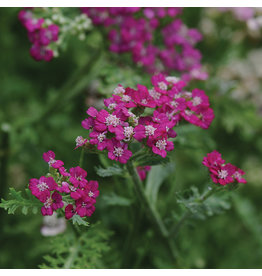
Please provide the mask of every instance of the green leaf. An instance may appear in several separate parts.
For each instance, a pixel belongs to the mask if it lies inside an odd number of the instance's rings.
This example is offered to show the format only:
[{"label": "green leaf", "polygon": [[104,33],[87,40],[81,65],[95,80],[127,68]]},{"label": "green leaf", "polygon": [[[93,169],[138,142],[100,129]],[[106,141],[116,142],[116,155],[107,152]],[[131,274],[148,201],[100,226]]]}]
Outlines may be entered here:
[{"label": "green leaf", "polygon": [[216,194],[208,198],[203,202],[199,201],[199,198],[201,198],[198,188],[194,187],[191,187],[191,189],[186,191],[182,193],[177,193],[177,202],[187,209],[191,214],[192,218],[203,220],[210,216],[212,216],[216,214],[219,214],[227,210],[232,206],[229,202],[229,194],[228,192],[221,195]]},{"label": "green leaf", "polygon": [[152,166],[162,164],[166,164],[170,162],[170,159],[167,157],[164,158],[158,155],[151,153],[150,154],[146,154],[138,157],[135,161],[135,165],[138,166]]},{"label": "green leaf", "polygon": [[80,236],[76,237],[73,232],[66,232],[51,239],[50,248],[50,255],[44,256],[45,263],[40,266],[40,268],[84,268],[102,268],[106,266],[104,263],[103,254],[109,250],[108,241],[113,232],[107,230],[101,223],[96,223],[95,225],[91,225],[87,231],[81,231]]},{"label": "green leaf", "polygon": [[89,226],[89,223],[79,216],[80,215],[75,214],[72,218],[72,221],[74,225],[80,225]]},{"label": "green leaf", "polygon": [[0,204],[0,208],[2,208],[8,211],[8,214],[14,214],[18,208],[22,208],[21,209],[22,214],[27,215],[29,210],[33,211],[31,212],[35,214],[36,214],[43,204],[35,197],[32,195],[30,190],[28,189],[25,190],[25,197],[23,196],[21,191],[17,191],[13,188],[10,188],[9,192],[10,196],[10,200],[6,200],[2,199]]},{"label": "green leaf", "polygon": [[152,204],[152,205],[156,205],[158,193],[161,186],[165,179],[171,174],[174,169],[174,165],[175,164],[171,163],[165,166],[159,165],[152,167],[148,174],[146,183],[145,190],[146,195]]},{"label": "green leaf", "polygon": [[96,167],[96,171],[99,176],[102,177],[108,177],[116,175],[122,175],[123,177],[124,171],[124,170],[117,165],[114,165],[105,169],[101,167]]},{"label": "green leaf", "polygon": [[112,192],[113,193],[111,193],[107,195],[102,196],[102,199],[106,205],[111,206],[129,206],[133,203],[132,202],[130,199],[123,197],[119,196]]}]

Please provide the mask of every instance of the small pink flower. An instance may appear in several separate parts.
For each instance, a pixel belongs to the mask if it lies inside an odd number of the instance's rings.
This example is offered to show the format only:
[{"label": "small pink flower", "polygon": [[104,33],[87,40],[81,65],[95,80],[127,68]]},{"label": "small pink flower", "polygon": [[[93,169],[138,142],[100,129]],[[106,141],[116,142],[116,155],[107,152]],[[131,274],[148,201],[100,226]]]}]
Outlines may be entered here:
[{"label": "small pink flower", "polygon": [[76,213],[75,208],[72,204],[68,204],[65,209],[65,218],[67,219],[71,219],[75,214]]},{"label": "small pink flower", "polygon": [[70,177],[69,181],[75,186],[73,187],[79,187],[81,188],[86,186],[87,182],[87,180],[85,179],[87,175],[87,172],[83,169],[81,167],[77,166],[78,167],[70,168],[69,173],[70,171]]},{"label": "small pink flower", "polygon": [[57,189],[59,187],[53,178],[54,177],[49,177],[41,176],[39,180],[34,178],[29,180],[29,188],[34,196],[36,196],[40,201],[44,202],[46,198],[50,196],[50,191],[53,191]]},{"label": "small pink flower", "polygon": [[64,163],[60,160],[55,160],[55,153],[53,151],[49,151],[45,153],[43,153],[43,157],[44,161],[48,163],[50,167],[52,167],[56,169],[58,169],[64,165]]},{"label": "small pink flower", "polygon": [[107,145],[108,153],[108,157],[109,159],[118,161],[121,163],[127,163],[127,162],[132,155],[132,153],[129,149],[128,151],[128,145],[125,143],[118,141],[114,138],[112,138],[112,139],[108,141],[108,147]]},{"label": "small pink flower", "polygon": [[57,41],[58,40],[59,26],[55,25],[56,24],[52,24],[45,28],[41,28],[39,34],[39,41],[41,45],[47,45],[51,42],[53,41]]},{"label": "small pink flower", "polygon": [[33,58],[37,61],[45,60],[46,61],[51,61],[54,55],[52,50],[48,48],[37,43],[36,43],[34,44],[33,44],[30,50],[30,53]]},{"label": "small pink flower", "polygon": [[86,202],[81,199],[77,200],[76,201],[76,210],[77,214],[81,217],[85,217],[85,216],[89,217],[93,214],[95,210],[95,206],[91,203]]}]

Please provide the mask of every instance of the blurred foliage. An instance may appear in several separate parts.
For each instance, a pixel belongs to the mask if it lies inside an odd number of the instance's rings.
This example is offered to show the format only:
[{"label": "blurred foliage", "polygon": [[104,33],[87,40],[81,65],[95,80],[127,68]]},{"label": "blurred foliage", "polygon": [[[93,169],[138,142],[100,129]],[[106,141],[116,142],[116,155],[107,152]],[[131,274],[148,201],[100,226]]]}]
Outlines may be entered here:
[{"label": "blurred foliage", "polygon": [[[203,88],[209,96],[216,118],[208,130],[200,129],[194,126],[181,124],[176,129],[178,135],[175,139],[175,149],[168,157],[171,163],[160,165],[148,155],[142,155],[139,165],[148,164],[148,160],[154,165],[145,182],[147,194],[164,218],[166,224],[170,226],[182,216],[181,206],[177,201],[177,193],[194,186],[202,192],[207,185],[208,177],[207,171],[201,164],[204,155],[215,149],[221,152],[225,160],[234,164],[246,171],[248,183],[231,192],[227,198],[210,198],[215,209],[227,209],[231,204],[231,209],[212,216],[214,210],[204,210],[208,217],[206,220],[188,221],[184,224],[175,242],[178,258],[175,266],[165,245],[153,228],[137,199],[132,185],[122,168],[117,166],[105,157],[92,154],[85,154],[84,165],[90,179],[98,179],[100,184],[100,194],[96,206],[96,211],[89,221],[91,227],[79,241],[86,246],[87,251],[91,248],[94,256],[81,255],[72,263],[72,267],[137,268],[261,268],[262,248],[261,232],[262,228],[261,196],[262,192],[262,113],[248,100],[233,99],[231,93],[234,83],[223,83],[217,75],[219,69],[236,57],[245,59],[248,52],[254,49],[261,49],[262,37],[252,40],[244,35],[242,41],[232,39],[236,33],[245,32],[244,23],[236,22],[225,13],[210,19],[214,27],[214,32],[205,36],[199,46],[203,55],[203,61],[211,75],[206,82],[192,82],[191,87]],[[103,40],[99,29],[92,32],[84,43],[73,39],[68,43],[69,47],[50,63],[36,62],[29,56],[29,44],[26,32],[17,19],[18,8],[0,8],[1,39],[0,48],[0,77],[1,81],[0,102],[0,162],[1,198],[8,198],[8,187],[23,191],[31,177],[39,177],[44,174],[47,168],[41,157],[44,151],[53,150],[58,158],[64,161],[66,167],[78,165],[80,150],[74,150],[75,145],[74,140],[79,135],[85,136],[85,131],[81,126],[81,122],[85,117],[85,110],[91,105],[101,108],[103,96],[111,94],[113,89],[119,83],[133,87],[138,83],[146,85],[150,83],[150,77],[139,68],[135,67],[128,55],[121,56],[107,52],[107,42]],[[39,264],[44,263],[43,256],[50,253],[49,242],[50,238],[41,236],[42,216],[16,214],[12,216],[0,209],[1,226],[0,231],[0,268],[37,268]],[[63,247],[70,247],[74,238],[63,234],[54,238],[54,243],[59,245],[59,249],[46,259],[51,265],[62,266],[61,256],[65,256],[69,251],[63,252]],[[183,18],[190,27],[203,27],[203,20],[208,16],[203,8],[185,8]],[[101,221],[101,226],[96,225],[96,221]],[[107,239],[110,248],[103,242]],[[103,258],[98,258],[103,252]],[[55,260],[56,255],[61,257]]]}]

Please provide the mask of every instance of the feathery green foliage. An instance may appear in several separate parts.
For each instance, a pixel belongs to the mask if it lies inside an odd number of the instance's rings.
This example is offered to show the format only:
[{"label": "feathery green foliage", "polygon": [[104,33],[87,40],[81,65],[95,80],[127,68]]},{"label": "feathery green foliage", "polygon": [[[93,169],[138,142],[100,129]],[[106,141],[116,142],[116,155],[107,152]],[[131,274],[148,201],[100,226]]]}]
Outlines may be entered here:
[{"label": "feathery green foliage", "polygon": [[21,191],[17,191],[13,188],[10,188],[9,192],[10,198],[11,199],[6,200],[2,199],[0,204],[0,208],[2,208],[8,211],[8,214],[14,214],[18,208],[22,208],[21,209],[22,214],[27,215],[29,210],[31,210],[33,214],[36,214],[40,208],[41,208],[42,204],[39,200],[34,197],[29,189],[25,189],[25,196],[23,196]]}]

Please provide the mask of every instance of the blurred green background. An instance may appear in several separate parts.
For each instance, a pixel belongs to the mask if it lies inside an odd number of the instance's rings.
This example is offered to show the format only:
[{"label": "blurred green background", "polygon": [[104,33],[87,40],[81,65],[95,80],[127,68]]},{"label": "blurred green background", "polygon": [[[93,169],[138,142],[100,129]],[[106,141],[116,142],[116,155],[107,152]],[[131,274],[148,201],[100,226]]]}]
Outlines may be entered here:
[{"label": "blurred green background", "polygon": [[[262,34],[256,37],[250,36],[244,23],[237,21],[229,14],[203,8],[185,8],[182,17],[188,26],[198,28],[204,35],[203,40],[198,46],[203,55],[203,62],[210,75],[207,81],[191,83],[191,87],[203,88],[209,96],[216,117],[208,131],[186,124],[177,127],[178,138],[171,156],[174,167],[161,186],[157,203],[162,215],[168,219],[173,212],[180,212],[176,202],[176,193],[193,185],[203,190],[208,180],[207,170],[200,164],[206,153],[215,149],[221,152],[225,160],[234,164],[246,171],[247,184],[230,194],[230,210],[203,220],[185,224],[177,238],[177,244],[180,254],[180,267],[191,268],[262,268],[262,210],[261,206],[262,184],[262,103],[261,80],[259,70],[262,66]],[[150,76],[134,65],[128,55],[117,56],[107,51],[107,43],[96,29],[91,31],[85,43],[74,39],[69,41],[67,49],[49,63],[34,61],[29,54],[30,43],[25,30],[17,19],[18,8],[0,8],[0,128],[0,198],[8,198],[8,188],[13,187],[22,191],[31,177],[37,178],[46,173],[46,164],[42,159],[42,153],[48,150],[53,150],[58,158],[64,161],[67,168],[78,165],[80,152],[74,149],[77,135],[85,135],[85,131],[81,126],[81,122],[85,117],[85,110],[91,105],[101,108],[103,97],[112,93],[112,89],[119,83],[135,87],[137,83],[150,84]],[[101,165],[101,158],[91,154],[85,156],[85,168],[88,172],[88,179],[98,179],[100,184],[100,197],[96,205],[97,209],[90,222],[100,221],[103,227],[113,233],[109,240],[110,249],[103,257],[100,266],[104,268],[170,268],[174,267],[166,249],[152,229],[134,195],[126,185],[126,180],[122,178],[101,178],[97,176],[94,167]],[[40,232],[42,221],[42,215],[9,215],[0,209],[0,268],[37,268],[43,261],[43,255],[49,254],[49,237],[43,237]],[[117,195],[128,199],[128,204],[114,204],[109,200]]]}]

